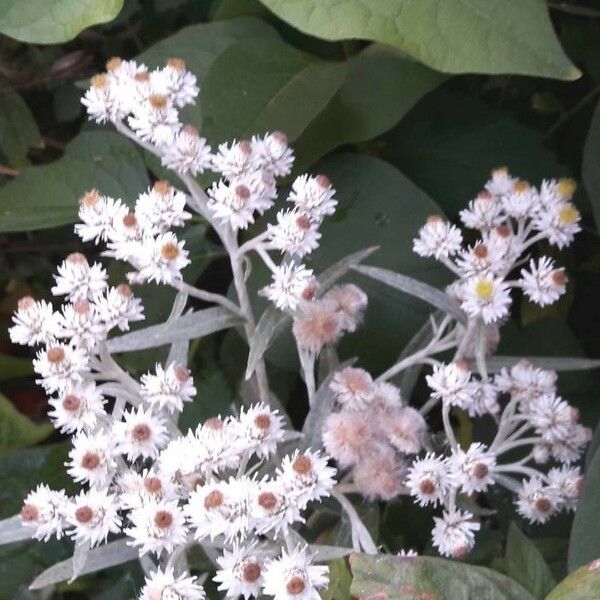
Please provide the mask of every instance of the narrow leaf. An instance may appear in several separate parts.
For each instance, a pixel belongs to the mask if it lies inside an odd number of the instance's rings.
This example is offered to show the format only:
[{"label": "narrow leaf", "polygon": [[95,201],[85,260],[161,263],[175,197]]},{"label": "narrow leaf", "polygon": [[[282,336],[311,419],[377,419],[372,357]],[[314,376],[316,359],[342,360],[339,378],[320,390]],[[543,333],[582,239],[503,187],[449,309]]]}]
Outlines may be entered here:
[{"label": "narrow leaf", "polygon": [[[111,567],[139,558],[139,551],[127,545],[125,539],[120,539],[94,549],[89,551],[85,565],[78,575],[83,575],[96,572]],[[36,590],[65,581],[70,580],[74,575],[74,557],[73,557],[56,564],[46,570],[37,577],[30,585],[30,590]]]},{"label": "narrow leaf", "polygon": [[31,529],[22,525],[21,517],[18,515],[0,521],[0,545],[21,541],[31,537]]},{"label": "narrow leaf", "polygon": [[416,297],[445,312],[451,315],[462,323],[466,323],[466,317],[452,298],[440,290],[430,285],[407,276],[385,269],[377,267],[360,265],[353,267],[355,271],[381,282],[389,286]]},{"label": "narrow leaf", "polygon": [[171,323],[167,322],[135,331],[109,340],[108,348],[111,353],[132,351],[158,347],[180,341],[203,337],[217,331],[241,324],[241,320],[226,309],[221,307],[212,307],[179,317]]},{"label": "narrow leaf", "polygon": [[318,278],[319,282],[324,289],[331,287],[334,283],[350,270],[367,258],[380,248],[377,246],[372,246],[350,254],[341,259],[322,272]]},{"label": "narrow leaf", "polygon": [[509,368],[524,360],[530,363],[537,368],[548,369],[558,371],[575,371],[596,369],[600,367],[600,360],[575,357],[548,357],[526,356],[507,356],[497,355],[486,359],[488,371],[492,373],[497,373],[504,367]]},{"label": "narrow leaf", "polygon": [[349,555],[353,552],[352,548],[315,544],[311,544],[309,549],[315,553],[314,561],[319,562],[326,562],[345,557]]}]

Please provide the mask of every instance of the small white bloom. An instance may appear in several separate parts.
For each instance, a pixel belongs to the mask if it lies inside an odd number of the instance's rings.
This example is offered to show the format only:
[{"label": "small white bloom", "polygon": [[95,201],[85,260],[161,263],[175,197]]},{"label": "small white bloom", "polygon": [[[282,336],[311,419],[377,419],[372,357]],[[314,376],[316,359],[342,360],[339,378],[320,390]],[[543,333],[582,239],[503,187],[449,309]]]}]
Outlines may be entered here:
[{"label": "small white bloom", "polygon": [[132,546],[139,546],[140,556],[150,552],[160,556],[163,551],[170,553],[177,547],[185,543],[187,535],[187,529],[185,523],[185,517],[176,500],[170,501],[164,501],[148,500],[132,510],[129,515],[131,526],[123,531],[131,539],[127,543]]},{"label": "small white bloom", "polygon": [[153,571],[146,577],[145,584],[140,593],[139,600],[204,600],[205,596],[205,592],[195,576],[190,576],[189,573],[183,573],[175,577],[173,567],[166,567],[165,569]]},{"label": "small white bloom", "polygon": [[97,311],[96,306],[87,300],[83,299],[64,305],[62,309],[62,313],[58,317],[58,321],[60,329],[59,338],[69,338],[71,344],[89,351],[94,349],[100,341],[106,338],[107,331]]},{"label": "small white bloom", "polygon": [[93,488],[87,491],[83,491],[71,501],[67,514],[67,520],[72,527],[68,534],[76,540],[89,543],[93,547],[105,542],[110,533],[119,533],[121,529],[121,519],[118,514],[118,506],[116,497],[110,494],[107,489],[97,489]]},{"label": "small white bloom", "polygon": [[181,127],[178,116],[178,112],[169,96],[157,93],[153,93],[132,108],[133,115],[128,118],[129,125],[141,140],[153,143],[160,148],[172,143]]},{"label": "small white bloom", "polygon": [[277,225],[268,224],[267,230],[268,234],[268,238],[272,247],[285,253],[301,258],[315,250],[318,246],[321,235],[318,231],[318,223],[313,222],[310,216],[300,212],[295,208],[285,211],[279,211],[277,214]]},{"label": "small white bloom", "polygon": [[195,103],[195,99],[199,92],[196,76],[187,70],[185,62],[180,58],[170,58],[164,68],[153,71],[150,75],[150,85],[155,93],[168,95],[176,107],[181,108],[187,105]]},{"label": "small white bloom", "polygon": [[232,141],[231,147],[226,144],[219,145],[217,153],[212,158],[213,168],[216,172],[220,172],[224,177],[230,180],[257,170],[257,162],[258,158],[254,147],[251,141],[248,140]]},{"label": "small white bloom", "polygon": [[155,374],[149,373],[142,375],[140,395],[154,407],[161,409],[165,408],[170,412],[181,412],[185,402],[191,402],[196,394],[196,389],[189,370],[184,366],[172,362],[165,370],[158,362],[155,367]]},{"label": "small white bloom", "polygon": [[93,299],[94,295],[104,290],[107,286],[107,274],[105,270],[98,262],[90,266],[85,256],[79,253],[74,253],[69,255],[57,269],[58,274],[54,276],[56,285],[52,287],[52,293],[57,296],[66,295],[68,300],[73,301],[88,299]]},{"label": "small white bloom", "polygon": [[579,467],[573,467],[563,466],[559,468],[553,468],[549,470],[548,475],[549,484],[558,490],[561,498],[561,506],[568,511],[575,511],[584,484],[584,480],[581,474]]},{"label": "small white bloom", "polygon": [[228,223],[235,231],[246,228],[254,222],[254,212],[258,209],[257,196],[253,192],[253,187],[244,177],[238,177],[227,183],[222,179],[214,184],[208,191],[209,200],[207,204],[216,219],[223,223]]},{"label": "small white bloom", "polygon": [[260,458],[267,458],[275,452],[278,443],[283,440],[284,435],[283,420],[276,410],[272,411],[266,404],[257,404],[249,407],[246,411],[242,406],[239,418],[239,431],[247,452],[253,452]]},{"label": "small white bloom", "polygon": [[502,205],[488,191],[484,191],[475,198],[469,202],[467,209],[462,210],[459,214],[462,221],[465,226],[472,229],[487,231],[501,224],[506,219],[502,214]]},{"label": "small white bloom", "polygon": [[117,484],[119,491],[119,498],[121,506],[128,509],[136,508],[150,501],[173,500],[178,497],[176,485],[168,478],[162,474],[153,470],[144,469],[142,473],[131,470],[127,471],[118,477]]},{"label": "small white bloom", "polygon": [[96,427],[97,423],[106,416],[104,405],[106,401],[94,382],[82,382],[67,389],[56,398],[50,398],[49,403],[53,409],[48,414],[52,420],[55,427],[64,433],[71,433],[82,430],[90,430]]},{"label": "small white bloom", "polygon": [[293,152],[288,143],[287,136],[279,130],[268,134],[261,138],[255,135],[252,139],[252,143],[256,157],[257,166],[270,172],[277,177],[288,175],[291,171],[294,160]]},{"label": "small white bloom", "polygon": [[431,453],[427,453],[424,458],[418,458],[414,460],[408,472],[406,479],[406,484],[410,491],[411,496],[415,497],[417,503],[421,506],[425,506],[429,504],[435,505],[442,502],[451,485],[454,483],[449,467],[448,461]]},{"label": "small white bloom", "polygon": [[184,225],[186,220],[191,219],[191,214],[185,210],[187,198],[183,192],[176,190],[168,181],[160,180],[154,183],[153,187],[139,196],[136,202],[135,211],[136,216],[141,220],[147,230],[157,233],[165,233],[173,227],[180,227]]},{"label": "small white bloom", "polygon": [[280,478],[270,479],[265,478],[252,488],[250,492],[249,508],[253,529],[260,535],[270,534],[274,537],[278,537],[281,532],[286,533],[290,525],[294,523],[304,522],[298,505],[294,496],[289,495],[286,485]]},{"label": "small white bloom", "polygon": [[25,296],[18,301],[17,309],[12,319],[14,324],[9,330],[10,338],[13,343],[32,346],[40,344],[48,344],[53,342],[57,338],[60,331],[59,322],[59,314],[55,313],[51,304],[43,300],[37,301],[29,296]]},{"label": "small white bloom", "polygon": [[293,263],[280,265],[272,275],[272,283],[264,288],[261,293],[277,306],[280,310],[295,310],[301,300],[303,293],[311,283],[313,279],[313,271],[306,268],[303,264],[297,265]]},{"label": "small white bloom", "polygon": [[500,167],[493,170],[490,178],[485,185],[485,189],[494,197],[500,198],[510,193],[513,189],[514,184],[517,180],[515,178],[511,177],[506,167]]},{"label": "small white bloom", "polygon": [[115,287],[111,287],[102,294],[95,296],[94,302],[99,317],[104,324],[106,330],[109,331],[116,326],[122,331],[129,331],[129,322],[140,321],[144,319],[144,310],[140,299],[135,297],[128,285],[123,283]]},{"label": "small white bloom", "polygon": [[117,464],[115,458],[116,454],[114,444],[110,436],[101,430],[94,433],[80,432],[72,438],[73,447],[69,453],[69,460],[66,464],[69,475],[77,482],[88,482],[90,486],[100,488],[108,486],[115,474]]},{"label": "small white bloom", "polygon": [[523,480],[516,505],[519,514],[533,523],[544,523],[555,513],[559,510],[560,504],[560,495],[558,490],[552,486],[547,486],[538,478],[536,477],[529,480]]},{"label": "small white bloom", "polygon": [[511,368],[510,372],[503,368],[500,373],[495,376],[495,383],[502,392],[511,394],[511,397],[518,399],[522,405],[522,410],[526,410],[526,406],[537,397],[547,394],[553,394],[556,388],[557,374],[553,371],[535,368],[532,364],[524,360],[518,363]]},{"label": "small white bloom", "polygon": [[110,77],[107,73],[100,73],[91,78],[91,84],[81,100],[81,103],[85,106],[88,113],[89,119],[98,123],[104,123],[108,121],[115,122],[119,121],[126,115],[121,104],[119,96],[116,92]]},{"label": "small white bloom", "polygon": [[338,201],[334,198],[335,190],[332,186],[330,180],[324,175],[318,175],[314,177],[306,175],[301,175],[294,180],[291,191],[287,200],[294,203],[299,212],[310,215],[315,222],[321,222],[325,216],[332,215],[335,211]]},{"label": "small white bloom", "polygon": [[420,256],[425,257],[434,257],[437,259],[447,258],[456,254],[460,249],[462,242],[462,235],[459,229],[455,226],[445,221],[438,215],[433,215],[428,218],[426,223],[419,231],[419,236],[413,240],[413,251]]},{"label": "small white bloom", "polygon": [[565,291],[567,279],[563,269],[556,269],[552,260],[548,257],[543,257],[538,260],[537,264],[532,258],[529,263],[529,270],[525,269],[521,269],[521,278],[519,283],[522,288],[525,295],[533,302],[541,306],[545,306],[555,303]]},{"label": "small white bloom", "polygon": [[469,495],[475,492],[483,492],[494,483],[494,470],[496,466],[496,458],[495,454],[488,452],[485,446],[479,443],[473,443],[466,452],[459,448],[454,449],[449,459],[449,465],[458,483],[465,494]]},{"label": "small white bloom", "polygon": [[212,164],[211,148],[206,142],[205,138],[200,137],[197,130],[192,125],[187,125],[177,134],[173,143],[165,147],[161,159],[162,165],[181,174],[190,173],[193,177],[211,168]]},{"label": "small white bloom", "polygon": [[506,261],[504,257],[504,251],[496,245],[489,246],[481,241],[474,246],[460,252],[456,260],[456,263],[463,277],[472,277],[480,275],[491,275],[502,272],[506,267]]},{"label": "small white bloom", "polygon": [[478,417],[487,414],[496,415],[500,410],[500,405],[498,401],[498,389],[496,385],[488,381],[478,381],[472,380],[467,385],[467,393],[469,398],[462,407],[468,412],[470,417]]},{"label": "small white bloom", "polygon": [[545,206],[534,219],[533,224],[535,230],[542,233],[546,236],[550,244],[561,249],[570,245],[573,240],[575,235],[581,231],[581,224],[580,226],[581,215],[575,206],[570,202],[561,202]]},{"label": "small white bloom", "polygon": [[241,596],[246,600],[252,597],[256,598],[260,596],[263,583],[263,574],[265,558],[263,552],[258,548],[256,542],[245,546],[234,544],[231,551],[224,549],[222,556],[216,559],[219,567],[213,579],[219,585],[217,589],[224,592],[227,599],[234,600]]},{"label": "small white bloom", "polygon": [[517,180],[513,185],[513,189],[501,198],[503,208],[507,215],[517,220],[522,220],[526,218],[530,218],[537,213],[541,205],[538,190],[527,182],[523,180]]},{"label": "small white bloom", "polygon": [[42,377],[35,381],[42,385],[48,393],[63,392],[70,386],[82,382],[82,374],[90,370],[88,356],[83,349],[56,343],[44,350],[40,350],[33,361],[34,371]]},{"label": "small white bloom", "polygon": [[74,225],[75,232],[84,242],[93,241],[97,244],[102,241],[107,241],[113,232],[113,224],[123,219],[128,212],[128,207],[119,199],[115,199],[102,195],[96,189],[92,189],[83,195],[79,204],[79,217],[81,222]]},{"label": "small white bloom", "polygon": [[441,555],[458,558],[463,556],[471,550],[474,544],[474,533],[480,529],[480,524],[472,520],[474,515],[467,511],[454,510],[452,511],[443,511],[442,518],[434,517],[435,524],[432,532],[433,544],[438,550]]},{"label": "small white bloom", "polygon": [[446,365],[444,364],[434,365],[432,374],[425,377],[426,381],[432,392],[431,396],[457,407],[464,408],[468,407],[471,403],[471,398],[469,385],[471,374],[465,361],[456,361]]},{"label": "small white bloom", "polygon": [[156,458],[160,448],[166,445],[169,437],[164,418],[157,415],[153,415],[150,408],[145,410],[142,405],[123,414],[123,421],[115,422],[111,428],[117,445],[117,451],[126,455],[129,461],[133,461],[139,458]]},{"label": "small white bloom", "polygon": [[69,501],[64,490],[57,491],[51,490],[46,484],[39,484],[36,489],[30,492],[25,499],[20,514],[22,525],[33,529],[31,536],[41,541],[47,541],[54,535],[58,539],[62,538],[64,527],[64,517]]},{"label": "small white bloom", "polygon": [[477,276],[472,278],[465,283],[465,298],[461,305],[462,309],[471,317],[481,317],[486,324],[493,323],[504,317],[508,314],[511,301],[509,290],[509,286],[502,279],[489,276]]},{"label": "small white bloom", "polygon": [[147,241],[139,257],[139,264],[135,264],[138,268],[140,277],[145,281],[155,281],[158,283],[170,283],[174,281],[182,279],[181,270],[192,262],[188,259],[188,252],[184,249],[185,241],[179,241],[173,233],[167,232]]},{"label": "small white bloom", "polygon": [[320,600],[318,589],[325,587],[329,583],[328,566],[312,565],[313,558],[309,553],[307,547],[297,547],[289,551],[283,550],[280,557],[268,561],[265,565],[263,591],[266,595],[273,596],[274,600]]}]

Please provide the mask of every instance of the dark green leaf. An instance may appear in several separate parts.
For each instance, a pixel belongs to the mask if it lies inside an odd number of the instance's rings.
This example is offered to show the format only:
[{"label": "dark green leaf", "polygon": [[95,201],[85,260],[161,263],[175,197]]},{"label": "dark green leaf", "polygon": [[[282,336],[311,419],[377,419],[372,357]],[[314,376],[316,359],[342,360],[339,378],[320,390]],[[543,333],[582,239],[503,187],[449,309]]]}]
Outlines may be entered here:
[{"label": "dark green leaf", "polygon": [[19,412],[7,398],[0,394],[0,452],[21,448],[25,448],[34,445],[48,437],[53,430],[52,424],[47,423],[36,424],[26,416]]},{"label": "dark green leaf", "polygon": [[275,130],[282,130],[291,141],[295,140],[315,117],[323,110],[342,83],[345,73],[345,64],[320,62],[277,39],[246,40],[233,45],[222,53],[214,62],[203,82],[202,96],[203,134],[213,143],[249,136]]},{"label": "dark green leaf", "polygon": [[260,0],[281,18],[306,33],[329,40],[368,39],[395,46],[412,57],[440,71],[454,73],[515,73],[571,80],[579,77],[580,73],[564,53],[553,30],[544,0],[404,0]]},{"label": "dark green leaf", "polygon": [[15,357],[10,355],[0,354],[0,381],[5,381],[18,378],[25,377],[33,373],[33,367],[30,359]]},{"label": "dark green leaf", "polygon": [[42,147],[41,136],[34,118],[21,96],[2,80],[0,80],[0,148],[11,164],[16,167],[21,167],[27,164],[27,154],[30,149]]},{"label": "dark green leaf", "polygon": [[438,558],[425,556],[406,558],[387,556],[351,555],[350,560],[353,577],[352,585],[350,590],[352,595],[361,598],[388,598],[396,600],[415,600],[415,598],[481,600],[533,600],[533,596],[525,589],[513,580],[490,569]]},{"label": "dark green leaf", "polygon": [[352,580],[352,576],[347,566],[345,559],[340,558],[329,562],[329,576],[330,580],[327,589],[322,592],[321,597],[324,600],[350,600],[350,587]]},{"label": "dark green leaf", "polygon": [[595,109],[583,150],[582,171],[583,181],[592,205],[596,228],[600,230],[600,101]]},{"label": "dark green leaf", "polygon": [[600,596],[600,560],[595,560],[572,573],[566,578],[553,590],[547,595],[546,600],[597,600]]},{"label": "dark green leaf", "polygon": [[299,171],[337,146],[348,143],[355,143],[371,139],[390,129],[411,109],[418,100],[442,82],[446,77],[407,59],[394,49],[375,44],[349,59],[345,81],[322,113],[309,125],[293,146],[296,156],[295,169]]},{"label": "dark green leaf", "polygon": [[537,547],[528,537],[523,534],[515,524],[511,523],[507,538],[505,563],[506,567],[506,574],[526,588],[536,598],[542,600],[546,595],[556,584],[553,575]]},{"label": "dark green leaf", "polygon": [[69,143],[63,157],[51,164],[28,168],[17,178],[0,189],[0,231],[18,231],[50,228],[74,222],[77,218],[78,200],[84,192],[92,188],[98,188],[101,192],[133,203],[139,194],[148,187],[149,182],[145,166],[141,155],[132,143],[118,134],[108,131],[88,131],[80,134]]},{"label": "dark green leaf", "polygon": [[44,43],[48,44],[64,42],[72,39],[82,30],[93,25],[106,22],[115,18],[123,6],[124,0],[3,0],[0,4],[0,32],[19,40],[31,43]]}]

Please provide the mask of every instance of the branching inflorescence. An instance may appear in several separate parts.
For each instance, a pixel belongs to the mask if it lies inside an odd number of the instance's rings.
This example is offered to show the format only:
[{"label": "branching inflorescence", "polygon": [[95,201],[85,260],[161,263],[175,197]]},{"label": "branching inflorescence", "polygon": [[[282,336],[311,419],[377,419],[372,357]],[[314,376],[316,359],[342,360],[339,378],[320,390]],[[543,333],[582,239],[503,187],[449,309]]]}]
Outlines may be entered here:
[{"label": "branching inflorescence", "polygon": [[[135,61],[110,60],[105,73],[94,76],[83,100],[92,121],[113,124],[118,131],[158,157],[185,191],[162,179],[140,194],[133,207],[93,189],[81,198],[76,232],[82,240],[103,246],[102,256],[128,263],[127,282],[111,282],[102,264],[89,262],[83,254],[71,254],[59,267],[51,293],[66,300],[57,312],[50,303],[28,297],[21,299],[10,332],[12,341],[36,348],[34,367],[51,405],[50,418],[59,430],[73,436],[66,471],[84,489],[74,498],[41,484],[26,497],[20,519],[36,539],[45,540],[66,534],[74,538],[79,556],[124,534],[127,544],[138,550],[148,577],[140,598],[203,599],[202,580],[187,572],[186,550],[199,544],[218,572],[214,579],[229,598],[269,595],[281,600],[319,598],[317,590],[328,584],[327,567],[313,564],[319,546],[309,547],[294,528],[319,501],[332,494],[350,519],[354,551],[378,550],[345,493],[358,492],[371,499],[389,500],[405,493],[421,505],[441,505],[432,534],[434,544],[442,555],[459,556],[471,550],[480,523],[462,501],[497,483],[516,493],[518,511],[532,522],[543,522],[559,510],[574,508],[582,480],[575,466],[590,433],[578,423],[578,412],[556,394],[556,374],[522,362],[492,375],[488,365],[516,288],[541,307],[555,302],[565,290],[566,275],[550,258],[528,259],[527,250],[542,239],[562,249],[579,230],[579,214],[570,201],[574,188],[570,181],[544,181],[539,190],[499,169],[460,217],[481,238],[464,248],[460,230],[436,215],[427,220],[413,245],[416,253],[442,261],[457,277],[447,291],[449,315],[431,319],[430,341],[376,378],[354,366],[338,369],[334,347],[344,334],[358,329],[368,297],[354,284],[326,286],[301,260],[319,246],[319,224],[336,209],[335,191],[327,177],[302,175],[293,180],[285,208],[260,233],[240,235],[276,203],[278,178],[290,175],[294,158],[284,133],[275,132],[210,148],[195,128],[180,123],[179,108],[194,102],[199,90],[195,78],[178,58],[153,71]],[[266,334],[255,321],[246,282],[247,264],[255,254],[269,269],[273,280],[261,291],[281,318],[291,319],[311,411],[321,411],[316,439],[325,447],[307,447],[302,435],[286,430],[287,418],[269,387],[265,365],[259,353],[247,375],[254,375],[258,397],[234,415],[209,419],[193,431],[179,432],[177,420],[186,403],[199,400],[186,360],[188,333],[176,325],[204,319],[206,310],[181,316],[189,296],[214,305],[224,323],[206,331],[241,325],[251,349],[264,342]],[[144,318],[144,309],[131,288],[143,283],[167,284],[180,292],[163,331],[175,331],[168,360],[137,380],[120,366],[113,354],[143,348],[136,333],[112,336]],[[200,217],[212,226],[229,257],[237,300],[187,284],[181,273],[191,262],[183,237],[173,231]],[[460,448],[452,427],[450,410],[464,410],[472,419],[492,415],[498,426],[493,442]],[[409,406],[392,380],[415,365],[432,365],[434,371],[426,377],[432,396],[420,409]],[[440,406],[446,443],[435,443],[425,417]],[[330,373],[325,383],[316,380],[316,361],[326,349]],[[194,178],[207,170],[221,177],[206,192]],[[346,475],[338,485],[329,455]],[[455,357],[447,364],[434,357],[452,351]],[[538,466],[552,460],[557,464],[544,474]],[[86,560],[77,560],[74,575],[83,570]],[[328,411],[319,405],[328,394],[331,406]]]}]

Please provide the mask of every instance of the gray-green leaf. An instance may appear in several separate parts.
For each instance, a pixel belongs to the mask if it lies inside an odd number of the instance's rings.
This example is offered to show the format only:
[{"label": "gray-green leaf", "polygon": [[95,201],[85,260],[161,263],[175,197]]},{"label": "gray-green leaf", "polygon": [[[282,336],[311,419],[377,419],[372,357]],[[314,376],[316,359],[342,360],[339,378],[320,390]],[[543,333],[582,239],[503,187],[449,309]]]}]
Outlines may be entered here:
[{"label": "gray-green leaf", "polygon": [[511,73],[571,80],[579,78],[580,72],[564,53],[553,30],[544,0],[264,0],[260,1],[281,18],[306,33],[329,40],[364,39],[377,41],[394,46],[423,63],[443,72],[456,73]]}]

